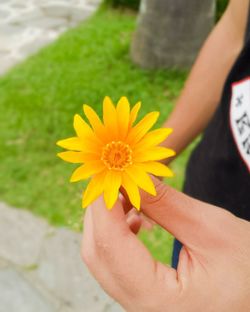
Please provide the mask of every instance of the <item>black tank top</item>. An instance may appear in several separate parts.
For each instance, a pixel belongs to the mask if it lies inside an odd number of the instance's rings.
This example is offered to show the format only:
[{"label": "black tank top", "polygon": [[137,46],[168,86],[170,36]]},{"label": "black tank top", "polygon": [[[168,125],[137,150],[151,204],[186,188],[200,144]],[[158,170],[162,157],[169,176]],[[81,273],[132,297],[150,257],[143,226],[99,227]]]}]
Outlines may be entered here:
[{"label": "black tank top", "polygon": [[243,48],[228,76],[225,83],[220,104],[211,121],[205,131],[202,139],[192,154],[189,161],[186,172],[186,180],[184,186],[184,192],[193,197],[212,204],[226,209],[238,216],[250,221],[250,18],[248,18],[246,30],[245,43]]}]

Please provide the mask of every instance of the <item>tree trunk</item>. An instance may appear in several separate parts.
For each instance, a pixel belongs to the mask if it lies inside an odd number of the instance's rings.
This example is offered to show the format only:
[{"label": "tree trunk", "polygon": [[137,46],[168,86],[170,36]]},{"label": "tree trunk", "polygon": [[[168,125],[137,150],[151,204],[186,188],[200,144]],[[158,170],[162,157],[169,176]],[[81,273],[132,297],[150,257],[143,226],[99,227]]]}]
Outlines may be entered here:
[{"label": "tree trunk", "polygon": [[185,68],[190,67],[194,60],[201,45],[210,31],[214,23],[215,9],[215,0],[142,0],[141,3],[137,29],[134,36],[131,49],[132,60],[144,68]]}]

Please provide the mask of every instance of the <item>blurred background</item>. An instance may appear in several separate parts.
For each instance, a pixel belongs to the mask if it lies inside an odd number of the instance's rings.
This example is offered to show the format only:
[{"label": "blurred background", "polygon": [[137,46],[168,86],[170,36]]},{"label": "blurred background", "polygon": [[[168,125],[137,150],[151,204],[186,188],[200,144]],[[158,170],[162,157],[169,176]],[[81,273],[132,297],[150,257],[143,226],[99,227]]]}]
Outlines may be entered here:
[{"label": "blurred background", "polygon": [[[174,0],[20,0],[0,0],[0,203],[0,312],[41,311],[121,311],[120,307],[106,296],[84,268],[79,255],[80,232],[82,228],[81,194],[85,183],[69,184],[69,178],[75,167],[59,160],[55,155],[60,149],[56,147],[55,141],[74,135],[72,124],[74,113],[82,114],[82,104],[89,104],[101,115],[102,98],[107,94],[116,102],[123,94],[128,97],[132,106],[140,99],[143,105],[139,117],[153,110],[162,112],[157,126],[161,125],[170,113],[183,85],[189,70],[202,43],[225,9],[228,0],[192,0],[186,1]],[[170,263],[172,248],[172,236],[156,226],[151,232],[141,231],[140,236],[155,258],[165,263]],[[174,177],[165,181],[181,191],[187,158],[195,142],[173,162]]]}]

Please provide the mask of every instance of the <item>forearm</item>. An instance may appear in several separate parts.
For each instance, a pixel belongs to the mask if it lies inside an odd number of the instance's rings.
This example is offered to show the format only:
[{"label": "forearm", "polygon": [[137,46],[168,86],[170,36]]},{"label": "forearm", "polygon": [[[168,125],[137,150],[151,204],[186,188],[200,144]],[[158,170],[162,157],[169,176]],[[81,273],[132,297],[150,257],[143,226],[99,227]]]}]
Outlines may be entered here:
[{"label": "forearm", "polygon": [[175,130],[163,145],[172,148],[179,154],[207,125],[214,113],[219,103],[224,83],[229,71],[242,48],[244,36],[244,23],[240,26],[234,23],[235,17],[233,12],[233,8],[229,6],[223,17],[216,26],[204,44],[193,67],[182,92],[177,102],[174,110],[168,119],[164,124],[164,127],[170,127]]}]

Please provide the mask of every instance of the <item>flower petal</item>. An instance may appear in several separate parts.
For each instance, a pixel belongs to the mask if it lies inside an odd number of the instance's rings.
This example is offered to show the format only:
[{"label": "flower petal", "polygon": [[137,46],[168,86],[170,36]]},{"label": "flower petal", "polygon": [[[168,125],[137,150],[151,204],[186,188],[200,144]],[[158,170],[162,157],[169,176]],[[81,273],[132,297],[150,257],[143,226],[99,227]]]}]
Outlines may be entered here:
[{"label": "flower petal", "polygon": [[149,148],[147,147],[152,147],[157,145],[164,141],[172,132],[174,130],[171,128],[161,128],[149,132],[136,144],[135,149],[135,150]]},{"label": "flower petal", "polygon": [[136,125],[136,126],[131,129],[126,140],[130,145],[133,145],[139,141],[150,129],[155,123],[157,120],[159,116],[159,112],[152,112],[148,114]]},{"label": "flower petal", "polygon": [[82,205],[83,208],[85,208],[91,204],[96,198],[100,196],[104,189],[104,182],[107,171],[105,170],[103,170],[103,171],[93,176],[93,177],[87,186],[83,194]]},{"label": "flower petal", "polygon": [[89,125],[85,122],[79,114],[76,114],[74,117],[74,124],[73,122],[74,128],[78,137],[81,138],[85,139],[86,138],[91,138],[95,135],[94,134],[92,130]]},{"label": "flower petal", "polygon": [[156,146],[158,147],[154,147],[136,152],[134,152],[133,159],[134,162],[145,162],[150,161],[159,160],[174,156],[176,154],[172,149],[164,148],[166,147]]},{"label": "flower petal", "polygon": [[97,154],[81,152],[67,151],[66,152],[62,152],[57,154],[57,156],[64,160],[64,161],[72,163],[83,163],[87,161],[96,160],[98,160],[98,156]]},{"label": "flower petal", "polygon": [[96,112],[89,106],[85,104],[83,106],[83,110],[91,126],[96,134],[102,141],[106,142],[106,130],[104,126]]},{"label": "flower petal", "polygon": [[117,115],[116,109],[113,104],[110,98],[106,96],[104,99],[103,106],[103,118],[104,124],[108,131],[111,139],[117,139],[118,132]]},{"label": "flower petal", "polygon": [[139,111],[141,107],[141,102],[137,102],[132,109],[130,115],[129,128],[131,128],[137,117]]},{"label": "flower petal", "polygon": [[126,172],[123,172],[122,177],[122,185],[124,188],[127,194],[132,205],[138,210],[140,210],[140,197],[139,190],[137,185],[129,176]]},{"label": "flower petal", "polygon": [[102,161],[91,161],[93,162],[89,162],[77,168],[73,173],[71,177],[70,182],[77,182],[77,181],[86,179],[95,174],[101,171],[105,168],[105,166]]},{"label": "flower petal", "polygon": [[63,139],[65,140],[60,140],[56,143],[57,145],[66,149],[77,151],[82,151],[84,148],[82,141],[77,137],[70,137],[72,138]]},{"label": "flower petal", "polygon": [[126,137],[128,129],[129,124],[130,112],[130,105],[127,98],[125,97],[120,97],[122,98],[118,101],[117,108],[117,117],[119,133],[119,140],[123,140]]},{"label": "flower petal", "polygon": [[134,164],[127,168],[126,167],[126,172],[129,176],[140,188],[154,196],[156,195],[156,192],[155,187],[152,181],[146,172],[141,168],[135,164]]},{"label": "flower petal", "polygon": [[143,169],[143,170],[156,176],[160,176],[173,177],[174,175],[171,169],[167,167],[167,166],[163,164],[158,162],[155,162],[151,161],[153,162],[138,163],[137,166],[138,166]]},{"label": "flower petal", "polygon": [[112,208],[116,201],[118,197],[119,190],[122,181],[121,172],[113,170],[109,170],[106,175],[104,185],[104,198],[106,205],[108,209],[112,209]]}]

